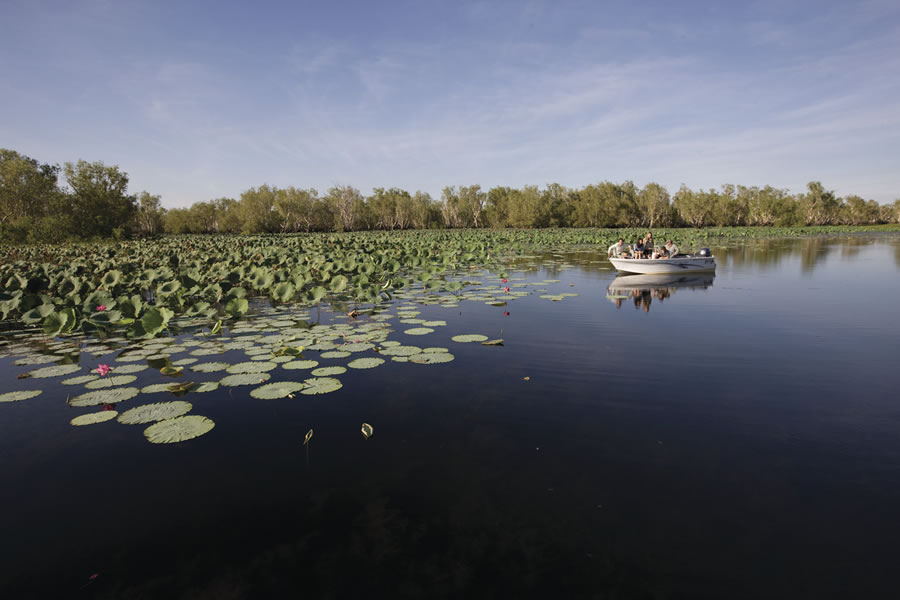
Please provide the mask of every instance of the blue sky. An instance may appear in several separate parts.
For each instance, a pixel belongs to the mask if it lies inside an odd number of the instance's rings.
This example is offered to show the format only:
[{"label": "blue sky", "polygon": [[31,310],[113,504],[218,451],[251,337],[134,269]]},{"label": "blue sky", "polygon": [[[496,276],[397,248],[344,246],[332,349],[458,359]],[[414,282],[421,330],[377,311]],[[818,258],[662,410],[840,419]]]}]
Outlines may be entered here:
[{"label": "blue sky", "polygon": [[900,197],[900,1],[812,2],[787,0],[756,2],[371,2],[169,2],[4,0],[0,15],[0,144],[46,162],[97,160],[118,165],[130,175],[130,189],[160,194],[167,208],[239,193],[263,183],[325,189],[336,184],[352,184],[366,193],[378,186],[425,190],[437,198],[443,185],[542,185],[554,182],[577,188],[601,180],[663,183],[674,193],[682,182],[695,189],[725,184],[772,185],[798,192],[813,178],[842,195],[857,194],[886,203]]}]

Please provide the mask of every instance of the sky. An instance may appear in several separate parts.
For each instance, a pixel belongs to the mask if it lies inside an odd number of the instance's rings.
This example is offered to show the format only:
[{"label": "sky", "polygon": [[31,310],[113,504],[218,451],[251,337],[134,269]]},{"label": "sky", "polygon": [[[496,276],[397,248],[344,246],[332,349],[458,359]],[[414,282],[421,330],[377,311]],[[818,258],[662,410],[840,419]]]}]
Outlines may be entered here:
[{"label": "sky", "polygon": [[2,0],[0,16],[0,145],[45,162],[102,161],[128,172],[131,192],[150,191],[171,208],[221,197],[237,198],[246,189],[264,184],[326,190],[333,185],[352,185],[368,195],[375,186],[427,191],[437,198],[446,185],[521,186],[557,183],[576,188],[601,181],[661,182],[673,193],[683,184],[695,190],[724,184],[769,185],[799,193],[813,179],[842,196],[855,194],[884,203],[900,198],[900,3],[895,0],[849,1],[636,2],[418,1],[175,2]]}]

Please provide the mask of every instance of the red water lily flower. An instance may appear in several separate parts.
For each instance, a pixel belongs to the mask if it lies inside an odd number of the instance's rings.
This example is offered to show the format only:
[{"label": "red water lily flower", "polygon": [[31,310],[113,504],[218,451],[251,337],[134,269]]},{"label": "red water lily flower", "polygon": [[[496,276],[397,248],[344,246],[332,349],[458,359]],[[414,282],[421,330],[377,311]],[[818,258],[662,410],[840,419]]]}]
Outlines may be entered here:
[{"label": "red water lily flower", "polygon": [[99,364],[96,370],[97,373],[102,377],[108,375],[111,370],[111,369],[108,364]]},{"label": "red water lily flower", "polygon": [[98,305],[96,308],[97,311],[104,311],[107,309],[106,305]]},{"label": "red water lily flower", "polygon": [[508,293],[510,292],[510,288],[509,287],[505,287],[504,290],[507,294]]},{"label": "red water lily flower", "polygon": [[503,278],[502,281],[502,283],[507,283],[508,281],[508,279],[507,278]]},{"label": "red water lily flower", "polygon": [[510,316],[510,312],[508,311],[504,311],[504,316]]}]

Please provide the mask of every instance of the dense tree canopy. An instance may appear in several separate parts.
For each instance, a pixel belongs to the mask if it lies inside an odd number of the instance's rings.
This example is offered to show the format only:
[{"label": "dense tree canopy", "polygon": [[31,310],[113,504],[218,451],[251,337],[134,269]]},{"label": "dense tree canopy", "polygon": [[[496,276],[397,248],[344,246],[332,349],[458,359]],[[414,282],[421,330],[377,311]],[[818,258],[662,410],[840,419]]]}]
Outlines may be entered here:
[{"label": "dense tree canopy", "polygon": [[[426,229],[430,228],[655,227],[863,225],[900,222],[900,199],[887,206],[855,195],[840,198],[818,181],[810,182],[804,192],[797,194],[767,186],[761,188],[727,184],[717,189],[693,190],[684,185],[672,196],[665,187],[653,181],[640,188],[630,181],[616,183],[605,181],[574,190],[554,182],[544,187],[526,185],[519,189],[499,186],[484,191],[479,185],[445,187],[438,201],[420,190],[413,194],[400,188],[375,188],[368,198],[352,186],[338,185],[321,194],[315,189],[263,185],[247,189],[238,199],[221,198],[193,203],[189,208],[163,209],[160,197],[143,191],[135,196],[128,193],[128,175],[115,166],[81,160],[60,166],[44,164],[11,150],[0,149],[0,241],[58,241],[69,238],[95,238],[157,235],[163,233],[268,233],[325,231]],[[60,171],[67,185],[59,185]]]}]

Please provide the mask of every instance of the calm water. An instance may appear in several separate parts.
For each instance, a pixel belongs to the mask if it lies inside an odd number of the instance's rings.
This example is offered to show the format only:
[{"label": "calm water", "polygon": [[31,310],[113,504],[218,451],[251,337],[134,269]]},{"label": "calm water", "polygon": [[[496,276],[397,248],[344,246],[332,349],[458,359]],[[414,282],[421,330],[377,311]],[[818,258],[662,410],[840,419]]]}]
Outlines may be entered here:
[{"label": "calm water", "polygon": [[[616,277],[606,260],[589,251],[522,259],[512,283],[559,279],[557,283],[515,289],[534,292],[501,308],[468,301],[453,309],[425,305],[419,318],[447,320],[435,333],[413,339],[395,322],[392,338],[407,344],[450,347],[454,362],[430,366],[393,363],[339,376],[345,387],[331,394],[269,400],[251,399],[248,387],[184,397],[217,425],[207,436],[173,446],[148,444],[137,427],[110,423],[72,428],[68,420],[87,411],[65,406],[66,387],[54,380],[40,379],[41,397],[0,406],[0,598],[125,598],[407,597],[786,598],[897,597],[900,526],[900,235],[870,235],[759,242],[714,250],[720,268],[715,276],[654,286]],[[13,366],[9,357],[0,359],[6,390],[37,388],[36,380],[14,378],[31,367]],[[503,348],[451,342],[458,332],[505,338]],[[160,394],[129,400],[129,406],[167,399]],[[578,293],[555,303],[539,294]],[[376,432],[368,441],[359,434],[363,420]],[[272,379],[301,379],[279,368]],[[136,385],[159,381],[145,370]],[[310,427],[316,431],[308,449],[301,442]],[[87,369],[98,360],[83,353]]]}]

